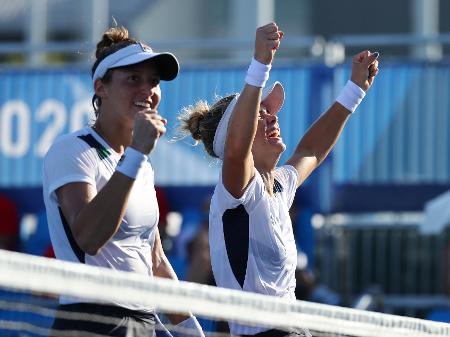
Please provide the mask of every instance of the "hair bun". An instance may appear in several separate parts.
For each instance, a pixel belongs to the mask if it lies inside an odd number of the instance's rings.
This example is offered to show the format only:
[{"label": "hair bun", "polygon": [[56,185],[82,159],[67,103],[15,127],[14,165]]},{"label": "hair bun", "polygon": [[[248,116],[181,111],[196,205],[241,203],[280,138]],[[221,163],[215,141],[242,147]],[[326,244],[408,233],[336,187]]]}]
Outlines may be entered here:
[{"label": "hair bun", "polygon": [[178,118],[181,123],[180,127],[180,131],[185,134],[190,134],[194,140],[198,141],[202,140],[202,122],[209,111],[209,107],[207,101],[199,100],[195,105],[191,105],[183,108],[183,113]]},{"label": "hair bun", "polygon": [[99,59],[108,49],[116,44],[120,43],[125,41],[134,43],[135,41],[129,37],[129,32],[125,27],[119,26],[121,27],[113,27],[108,29],[103,35],[101,41],[97,45],[96,54],[96,58]]},{"label": "hair bun", "polygon": [[188,124],[189,130],[192,136],[195,140],[200,140],[202,139],[201,132],[202,121],[205,117],[205,116],[208,111],[208,109],[203,109],[197,105],[196,107],[197,109],[196,110],[192,112],[191,117],[188,122]]}]

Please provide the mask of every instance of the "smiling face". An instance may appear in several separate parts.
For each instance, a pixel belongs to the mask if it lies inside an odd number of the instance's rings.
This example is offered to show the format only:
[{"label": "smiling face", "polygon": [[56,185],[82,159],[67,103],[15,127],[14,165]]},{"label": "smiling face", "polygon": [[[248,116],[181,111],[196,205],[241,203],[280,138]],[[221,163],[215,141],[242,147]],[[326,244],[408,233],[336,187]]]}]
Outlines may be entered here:
[{"label": "smiling face", "polygon": [[138,64],[125,67],[117,68],[111,70],[111,79],[105,83],[99,79],[95,86],[96,94],[101,97],[102,103],[100,113],[106,112],[114,119],[128,126],[132,127],[134,119],[134,115],[140,110],[149,109],[156,110],[161,100],[160,79],[157,69],[151,61],[146,61]]},{"label": "smiling face", "polygon": [[275,167],[281,155],[286,150],[286,146],[283,142],[277,116],[267,112],[267,110],[261,105],[258,121],[257,131],[255,137],[252,148],[252,152],[256,168],[263,166],[268,167]]}]

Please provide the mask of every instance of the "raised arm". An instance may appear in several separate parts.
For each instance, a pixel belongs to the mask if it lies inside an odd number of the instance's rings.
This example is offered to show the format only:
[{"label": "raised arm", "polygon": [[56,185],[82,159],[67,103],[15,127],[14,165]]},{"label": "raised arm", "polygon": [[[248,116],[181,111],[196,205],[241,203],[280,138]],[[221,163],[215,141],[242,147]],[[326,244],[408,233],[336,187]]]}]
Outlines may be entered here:
[{"label": "raised arm", "polygon": [[320,164],[326,157],[331,150],[338,139],[349,117],[364,96],[366,91],[370,88],[378,71],[378,53],[371,53],[368,51],[363,51],[352,58],[352,69],[351,80],[342,91],[336,102],[323,114],[314,122],[300,141],[292,157],[288,159],[286,163],[295,167],[299,174],[297,186],[300,186],[303,182]]},{"label": "raised arm", "polygon": [[[246,83],[237,101],[232,113],[228,127],[224,153],[222,173],[223,181],[224,185],[227,189],[234,197],[238,198],[242,196],[248,184],[255,174],[252,153],[251,153],[253,142],[256,132],[259,113],[262,88],[254,84],[249,84],[248,78],[252,74],[248,74]],[[270,66],[283,34],[275,23],[270,23],[257,29],[256,34],[254,59],[261,64]]]},{"label": "raised arm", "polygon": [[[110,179],[101,190],[97,191],[96,187],[84,182],[70,183],[63,186],[56,190],[57,197],[63,214],[79,247],[86,253],[94,256],[118,230],[127,206],[129,195],[135,178],[131,177],[118,167]],[[146,155],[152,151],[158,138],[165,133],[165,120],[155,111],[146,110],[136,113],[133,137],[131,148],[126,150],[127,159],[123,161],[122,167],[133,168],[133,164],[140,165],[140,161],[146,160]]]}]

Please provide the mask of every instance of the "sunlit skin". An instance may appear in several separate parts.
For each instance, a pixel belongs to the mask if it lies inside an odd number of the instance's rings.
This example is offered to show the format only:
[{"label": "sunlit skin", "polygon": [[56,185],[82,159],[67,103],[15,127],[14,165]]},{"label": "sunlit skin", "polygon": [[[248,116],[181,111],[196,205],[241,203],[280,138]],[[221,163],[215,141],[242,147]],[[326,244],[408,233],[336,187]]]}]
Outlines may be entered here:
[{"label": "sunlit skin", "polygon": [[[96,93],[102,98],[102,104],[100,108],[99,117],[95,125],[96,130],[104,137],[117,152],[121,153],[123,148],[131,144],[138,150],[147,154],[153,149],[154,144],[147,141],[143,141],[142,137],[148,138],[148,134],[149,130],[143,130],[142,120],[149,120],[153,125],[152,135],[155,140],[164,134],[167,121],[158,114],[157,109],[161,100],[160,77],[156,69],[150,61],[146,61],[135,65],[122,68],[112,69],[111,80],[107,84],[99,80],[95,83]],[[107,128],[103,126],[107,124]],[[101,113],[104,111],[108,113]]]},{"label": "sunlit skin", "polygon": [[[257,169],[267,183],[268,191],[272,190],[269,186],[272,180],[271,173],[279,159],[282,149],[271,129],[279,127],[273,116],[265,114],[261,117],[260,111],[261,87],[246,84],[237,101],[228,125],[228,131],[223,160],[222,177],[225,188],[236,198],[240,198],[243,194],[246,187],[253,177]],[[271,64],[275,53],[279,46],[283,35],[276,24],[273,22],[258,28],[256,32],[254,57],[259,63],[267,65]],[[268,137],[267,131],[273,136]]]},{"label": "sunlit skin", "polygon": [[[255,168],[261,176],[266,186],[266,191],[272,196],[275,169],[281,155],[286,148],[281,139],[277,117],[260,111],[262,91],[260,87],[246,83],[237,101],[230,118],[224,152],[222,171],[222,177],[225,188],[236,198],[240,198],[245,192],[246,188],[255,175]],[[302,137],[293,154],[285,163],[293,167],[298,171],[297,188],[315,170],[326,157],[333,147],[340,135],[349,117],[351,112],[338,102],[334,102],[327,111],[318,118]],[[270,65],[283,37],[282,33],[274,22],[257,29],[256,33],[254,57],[260,64]],[[352,69],[351,80],[363,90],[367,91],[373,83],[375,77],[378,73],[378,54],[365,50],[354,56],[352,60]]]},{"label": "sunlit skin", "polygon": [[160,78],[155,68],[144,63],[136,65],[117,69],[112,72],[112,81],[106,85],[107,89],[108,95],[102,102],[105,108],[110,113],[123,118],[123,121],[132,126],[135,114],[144,108],[151,109],[157,109],[161,98],[161,91],[159,86]]},{"label": "sunlit skin", "polygon": [[277,115],[271,114],[267,111],[265,107],[261,105],[259,113],[257,128],[252,147],[252,153],[255,166],[258,171],[275,168],[279,160],[282,153],[286,150],[286,146],[283,142]]}]

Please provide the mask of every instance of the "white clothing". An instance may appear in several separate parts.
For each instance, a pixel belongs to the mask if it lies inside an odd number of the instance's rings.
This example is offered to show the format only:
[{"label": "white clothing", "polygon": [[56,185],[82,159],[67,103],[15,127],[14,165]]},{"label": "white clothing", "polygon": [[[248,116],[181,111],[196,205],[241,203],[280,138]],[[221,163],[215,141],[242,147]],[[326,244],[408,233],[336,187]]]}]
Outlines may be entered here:
[{"label": "white clothing", "polygon": [[[43,191],[47,214],[50,235],[55,254],[58,259],[118,270],[134,272],[152,277],[152,250],[159,217],[159,213],[154,184],[154,174],[150,162],[146,162],[139,172],[130,194],[125,214],[117,232],[94,257],[83,252],[76,243],[61,210],[55,191],[60,187],[69,183],[78,182],[84,182],[90,184],[100,191],[112,176],[120,157],[95,131],[88,127],[78,131],[62,136],[52,145],[44,159],[43,174]],[[134,310],[153,311],[154,308],[149,308],[131,304],[113,303]],[[63,304],[80,302],[80,300],[66,297],[62,297],[59,301]]]},{"label": "white clothing", "polygon": [[[257,171],[240,199],[236,199],[225,188],[221,178],[215,189],[210,206],[209,230],[210,250],[213,273],[218,286],[228,288],[292,299],[295,300],[295,273],[297,262],[297,253],[289,210],[293,202],[297,186],[298,173],[294,167],[287,165],[275,169],[274,195],[270,196],[266,191],[262,178]],[[270,329],[266,327],[253,327],[229,322],[230,330],[233,335],[252,335]]]}]

